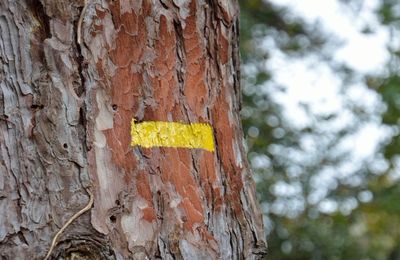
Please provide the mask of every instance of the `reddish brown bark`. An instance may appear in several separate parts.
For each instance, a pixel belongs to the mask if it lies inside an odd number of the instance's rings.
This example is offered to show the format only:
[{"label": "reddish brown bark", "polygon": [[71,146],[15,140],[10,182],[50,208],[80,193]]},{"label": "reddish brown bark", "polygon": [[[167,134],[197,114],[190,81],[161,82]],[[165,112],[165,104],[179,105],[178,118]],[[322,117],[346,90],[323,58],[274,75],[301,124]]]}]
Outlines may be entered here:
[{"label": "reddish brown bark", "polygon": [[[61,235],[52,254],[52,258],[85,255],[94,259],[165,258],[204,259],[258,259],[266,251],[261,216],[256,202],[254,186],[242,143],[243,139],[239,116],[240,103],[238,43],[238,4],[234,1],[151,1],[147,0],[89,1],[83,15],[81,44],[77,44],[76,31],[85,2],[44,1],[0,2],[0,26],[1,30],[0,59],[3,68],[2,83],[0,149],[0,256],[10,259],[15,255],[22,259],[44,257],[55,234],[71,216],[85,206],[88,200],[88,190],[94,193],[94,205],[90,212],[82,215]],[[199,149],[173,148],[144,148],[131,146],[130,123],[133,118],[142,121],[203,122],[213,126],[216,148],[215,153]]]}]

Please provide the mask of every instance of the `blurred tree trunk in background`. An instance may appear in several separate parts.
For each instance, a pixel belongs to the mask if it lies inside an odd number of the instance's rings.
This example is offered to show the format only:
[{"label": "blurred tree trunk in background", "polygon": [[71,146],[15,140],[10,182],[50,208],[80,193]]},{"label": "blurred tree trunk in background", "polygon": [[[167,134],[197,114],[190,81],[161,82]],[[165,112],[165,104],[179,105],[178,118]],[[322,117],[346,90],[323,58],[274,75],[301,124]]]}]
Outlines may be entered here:
[{"label": "blurred tree trunk in background", "polygon": [[[79,217],[61,233],[51,257],[63,259],[84,256],[90,259],[140,259],[149,258],[182,259],[257,259],[265,253],[265,243],[261,217],[256,200],[254,187],[242,142],[242,132],[239,116],[238,4],[233,1],[132,1],[90,1],[34,0],[5,0],[0,2],[0,197],[0,259],[37,259],[45,256],[55,235],[72,216],[87,205],[92,192],[94,200],[94,206]],[[216,148],[214,152],[198,149],[168,148],[144,148],[131,146],[130,124],[133,117],[139,121],[203,122],[212,125]]]}]

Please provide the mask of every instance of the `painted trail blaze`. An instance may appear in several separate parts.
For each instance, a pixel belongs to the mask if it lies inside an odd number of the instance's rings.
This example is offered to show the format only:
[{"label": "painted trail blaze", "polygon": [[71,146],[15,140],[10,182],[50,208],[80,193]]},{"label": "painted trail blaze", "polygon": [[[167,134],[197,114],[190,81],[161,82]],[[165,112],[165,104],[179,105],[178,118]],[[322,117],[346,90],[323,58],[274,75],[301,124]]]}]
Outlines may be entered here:
[{"label": "painted trail blaze", "polygon": [[209,124],[201,123],[196,123],[188,124],[173,122],[166,122],[152,121],[137,123],[134,118],[131,122],[131,145],[134,146],[138,145],[146,148],[155,147],[166,147],[189,148],[201,148],[213,152],[214,150],[213,129]]}]

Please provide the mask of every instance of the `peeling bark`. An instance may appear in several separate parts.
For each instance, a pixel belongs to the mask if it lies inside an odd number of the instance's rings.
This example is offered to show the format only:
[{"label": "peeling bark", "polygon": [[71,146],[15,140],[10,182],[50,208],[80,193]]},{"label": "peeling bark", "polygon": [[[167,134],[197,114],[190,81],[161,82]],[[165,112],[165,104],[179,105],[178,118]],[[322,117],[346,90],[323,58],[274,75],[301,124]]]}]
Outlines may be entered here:
[{"label": "peeling bark", "polygon": [[[89,202],[89,189],[94,194],[94,206],[71,224],[61,235],[51,255],[52,259],[72,259],[77,256],[89,259],[260,259],[266,250],[261,215],[256,201],[254,185],[245,154],[239,115],[240,101],[238,41],[238,6],[235,1],[205,0],[123,0],[117,1],[88,0],[61,1],[49,0],[0,1],[0,259],[41,259],[45,256],[54,236],[67,221]],[[139,121],[161,121],[191,123],[207,123],[213,127],[215,151],[167,147],[145,148],[131,145],[130,125],[133,118]],[[81,39],[77,39],[78,25],[82,27]]]}]

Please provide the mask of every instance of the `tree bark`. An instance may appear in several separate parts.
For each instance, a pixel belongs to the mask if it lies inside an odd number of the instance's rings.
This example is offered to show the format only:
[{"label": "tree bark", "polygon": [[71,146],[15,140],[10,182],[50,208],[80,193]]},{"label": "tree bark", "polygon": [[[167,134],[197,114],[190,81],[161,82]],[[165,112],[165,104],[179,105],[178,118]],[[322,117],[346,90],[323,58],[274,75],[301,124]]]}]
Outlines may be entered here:
[{"label": "tree bark", "polygon": [[[246,158],[239,115],[240,103],[238,37],[238,23],[239,13],[236,1],[214,0],[108,0],[71,1],[55,0],[2,0],[0,6],[0,259],[42,259],[47,254],[54,239],[55,246],[50,253],[51,259],[176,259],[259,259],[266,250],[261,215],[256,201],[254,185]],[[156,147],[146,148],[131,144],[131,119],[138,121],[154,121],[210,124],[213,130],[215,151],[193,148]],[[95,202],[92,207],[90,195]]]}]

